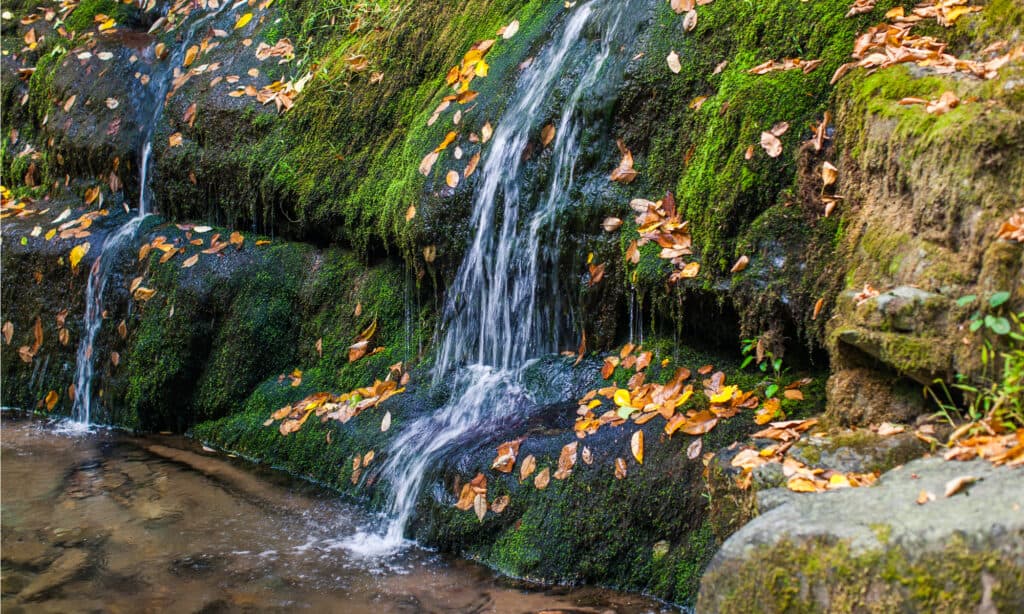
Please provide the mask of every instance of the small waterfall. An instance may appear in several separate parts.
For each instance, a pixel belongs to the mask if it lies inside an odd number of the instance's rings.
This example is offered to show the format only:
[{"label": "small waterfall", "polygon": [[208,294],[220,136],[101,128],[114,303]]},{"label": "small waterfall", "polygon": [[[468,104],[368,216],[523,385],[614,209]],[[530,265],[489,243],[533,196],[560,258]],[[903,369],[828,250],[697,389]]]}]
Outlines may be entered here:
[{"label": "small waterfall", "polygon": [[151,213],[152,191],[149,184],[149,172],[152,159],[152,140],[174,78],[174,69],[182,65],[185,53],[198,33],[212,20],[229,9],[229,3],[218,4],[216,0],[211,0],[206,6],[210,11],[192,21],[173,53],[163,61],[157,60],[153,66],[157,68],[150,77],[151,87],[140,92],[137,99],[151,108],[148,122],[143,125],[139,180],[140,189],[137,210],[133,216],[108,236],[100,247],[99,254],[91,266],[86,291],[86,311],[84,319],[84,332],[77,351],[74,402],[72,412],[72,422],[75,429],[88,429],[91,423],[93,398],[92,387],[95,365],[95,341],[103,320],[103,295],[117,259],[126,247],[133,244],[137,232],[143,220]]},{"label": "small waterfall", "polygon": [[[613,41],[630,3],[613,0],[594,0],[570,10],[560,32],[522,75],[514,95],[496,127],[474,196],[471,222],[476,232],[448,294],[433,384],[447,383],[452,393],[445,406],[407,426],[390,445],[383,475],[391,488],[386,527],[381,534],[359,533],[345,544],[355,553],[376,557],[396,551],[405,544],[404,533],[427,471],[436,463],[438,456],[474,431],[484,431],[532,403],[521,381],[524,370],[540,355],[556,352],[565,315],[557,285],[558,235],[554,216],[568,201],[574,182],[583,125],[579,105],[604,75],[613,52]],[[520,189],[528,180],[522,153],[547,119],[545,109],[561,79],[575,78],[575,86],[562,104],[551,152],[549,177],[539,200],[532,203]],[[599,41],[585,41],[584,32],[596,28],[602,33]]]}]

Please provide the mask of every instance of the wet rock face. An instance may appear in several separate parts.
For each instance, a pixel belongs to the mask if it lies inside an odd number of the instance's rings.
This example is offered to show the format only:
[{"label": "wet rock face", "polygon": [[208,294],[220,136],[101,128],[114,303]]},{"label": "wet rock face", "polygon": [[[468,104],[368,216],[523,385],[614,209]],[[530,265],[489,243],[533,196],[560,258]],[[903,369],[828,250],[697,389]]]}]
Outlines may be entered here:
[{"label": "wet rock face", "polygon": [[[860,607],[885,611],[931,611],[937,607],[959,612],[994,606],[996,611],[1015,611],[1024,605],[1024,568],[1020,558],[1024,550],[1024,492],[1020,488],[1020,469],[997,468],[984,461],[948,462],[936,457],[911,462],[883,475],[875,487],[808,495],[792,493],[776,502],[775,506],[743,527],[721,546],[702,581],[697,612],[778,611],[790,606],[811,611],[859,611]],[[947,483],[964,475],[979,479],[965,490],[945,498]],[[927,503],[916,503],[922,492],[931,494]]]}]

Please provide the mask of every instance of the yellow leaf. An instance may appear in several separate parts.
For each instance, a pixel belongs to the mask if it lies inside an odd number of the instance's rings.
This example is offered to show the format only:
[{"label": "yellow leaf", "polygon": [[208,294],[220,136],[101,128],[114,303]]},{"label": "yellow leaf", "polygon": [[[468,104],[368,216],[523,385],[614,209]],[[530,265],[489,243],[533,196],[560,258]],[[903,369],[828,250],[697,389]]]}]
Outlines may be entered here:
[{"label": "yellow leaf", "polygon": [[108,19],[99,25],[99,31],[103,31],[108,30],[116,26],[116,20],[112,18]]},{"label": "yellow leaf", "polygon": [[786,485],[789,490],[796,492],[816,492],[819,490],[815,483],[810,479],[795,474],[794,476],[790,477]]},{"label": "yellow leaf", "polygon": [[253,17],[253,13],[246,13],[238,18],[234,26],[234,29],[239,29],[245,26],[251,21]]},{"label": "yellow leaf", "polygon": [[617,389],[614,394],[613,399],[616,405],[622,407],[631,407],[631,399],[629,390],[623,389]]},{"label": "yellow leaf", "polygon": [[187,49],[184,59],[183,66],[186,67],[190,66],[193,63],[197,56],[199,51],[199,47],[197,45],[193,45]]},{"label": "yellow leaf", "polygon": [[86,242],[73,247],[69,255],[69,260],[73,271],[75,271],[82,258],[87,254],[90,248],[90,242]]},{"label": "yellow leaf", "polygon": [[182,134],[179,132],[175,132],[168,137],[169,147],[177,147],[181,145],[183,140]]},{"label": "yellow leaf", "polygon": [[631,439],[631,452],[638,463],[643,464],[644,444],[643,431],[637,430],[633,435]]},{"label": "yellow leaf", "polygon": [[725,403],[731,400],[734,395],[738,390],[738,386],[732,385],[734,386],[725,386],[716,394],[712,395],[710,398],[711,403]]}]

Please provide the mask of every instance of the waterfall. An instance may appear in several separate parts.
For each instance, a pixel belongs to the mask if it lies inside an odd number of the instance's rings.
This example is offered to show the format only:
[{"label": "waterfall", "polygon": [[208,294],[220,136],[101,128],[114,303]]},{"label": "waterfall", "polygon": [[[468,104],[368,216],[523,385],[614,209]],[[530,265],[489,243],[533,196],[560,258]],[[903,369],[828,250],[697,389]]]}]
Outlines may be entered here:
[{"label": "waterfall", "polygon": [[[471,225],[476,231],[447,297],[433,384],[447,383],[453,393],[443,407],[405,427],[390,445],[382,473],[391,488],[386,524],[380,534],[359,533],[346,542],[350,550],[362,555],[384,555],[395,551],[404,545],[404,534],[427,471],[435,464],[439,455],[473,432],[506,419],[532,401],[521,382],[524,371],[536,357],[556,351],[563,311],[557,281],[558,245],[555,215],[568,202],[581,145],[580,102],[592,92],[613,54],[613,41],[629,5],[615,0],[594,0],[570,10],[560,31],[521,76],[512,99],[496,126],[474,195]],[[562,103],[551,151],[549,178],[539,201],[532,204],[520,190],[527,180],[522,153],[547,118],[545,108],[561,79],[576,78],[574,88]],[[597,45],[585,39],[584,32],[595,27],[602,33]]]},{"label": "waterfall", "polygon": [[103,297],[106,286],[113,272],[115,262],[126,247],[133,244],[137,232],[143,220],[151,213],[152,191],[149,184],[149,173],[152,160],[152,139],[163,112],[167,96],[175,76],[174,69],[183,64],[184,55],[198,33],[221,13],[229,11],[230,3],[217,4],[216,0],[212,0],[206,7],[213,9],[191,22],[174,51],[163,61],[156,59],[156,69],[150,77],[150,87],[139,92],[138,100],[151,108],[148,122],[142,125],[141,150],[139,165],[139,195],[136,213],[108,236],[100,247],[99,254],[91,266],[86,289],[85,302],[84,333],[77,349],[74,402],[72,412],[72,425],[76,430],[89,428],[92,417],[92,386],[95,368],[95,341],[103,320]]}]

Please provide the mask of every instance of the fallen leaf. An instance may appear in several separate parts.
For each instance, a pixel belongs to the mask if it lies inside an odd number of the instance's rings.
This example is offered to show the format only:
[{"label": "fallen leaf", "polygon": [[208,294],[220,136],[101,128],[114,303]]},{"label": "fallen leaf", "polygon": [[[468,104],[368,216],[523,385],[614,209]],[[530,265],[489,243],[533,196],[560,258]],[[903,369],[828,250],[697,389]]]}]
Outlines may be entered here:
[{"label": "fallen leaf", "polygon": [[836,182],[838,174],[838,169],[828,161],[825,161],[822,166],[821,174],[823,182],[823,187],[828,187],[832,185]]},{"label": "fallen leaf", "polygon": [[762,147],[770,157],[775,158],[782,154],[782,144],[779,138],[775,135],[768,131],[761,132],[761,138],[760,143]]},{"label": "fallen leaf", "polygon": [[631,152],[625,146],[621,140],[617,140],[617,146],[622,154],[622,158],[619,165],[611,174],[610,179],[613,181],[625,183],[627,184],[632,182],[638,174],[633,167],[634,162]]},{"label": "fallen leaf", "polygon": [[492,502],[490,506],[491,511],[496,514],[501,514],[507,507],[510,503],[510,495],[504,495],[499,497]]},{"label": "fallen leaf", "polygon": [[607,232],[612,232],[620,228],[622,224],[622,220],[616,217],[607,217],[602,223],[603,229]]},{"label": "fallen leaf", "polygon": [[581,458],[585,464],[590,465],[593,463],[593,455],[589,447],[585,446],[581,453]]},{"label": "fallen leaf", "polygon": [[253,17],[253,13],[246,13],[237,19],[234,25],[234,29],[239,29],[245,26],[251,21]]},{"label": "fallen leaf", "polygon": [[896,425],[889,422],[884,422],[879,425],[877,432],[879,436],[889,436],[905,432],[905,427],[901,425]]},{"label": "fallen leaf", "polygon": [[59,400],[59,396],[57,392],[51,389],[47,394],[45,398],[45,404],[48,411],[52,411],[56,405]]},{"label": "fallen leaf", "polygon": [[115,351],[111,353],[110,359],[113,366],[115,366],[115,367],[119,365],[120,357],[119,353]]},{"label": "fallen leaf", "polygon": [[683,22],[683,28],[686,32],[690,32],[696,27],[698,19],[697,13],[695,9],[692,9],[686,13]]},{"label": "fallen leaf", "polygon": [[189,268],[193,266],[197,263],[199,258],[199,254],[197,253],[185,260],[182,264],[182,268]]},{"label": "fallen leaf", "polygon": [[819,298],[816,302],[814,306],[812,316],[812,320],[816,320],[821,311],[821,310],[824,305],[824,298]]},{"label": "fallen leaf", "polygon": [[680,61],[678,54],[673,50],[668,55],[666,59],[668,66],[673,73],[676,74],[680,73],[682,67]]},{"label": "fallen leaf", "polygon": [[528,455],[523,461],[520,467],[520,482],[524,481],[528,477],[533,473],[536,467],[536,458],[532,455]]},{"label": "fallen leaf", "polygon": [[13,336],[14,330],[14,324],[10,321],[6,321],[2,327],[2,334],[6,345],[10,345]]},{"label": "fallen leaf", "polygon": [[181,146],[183,141],[183,135],[179,132],[175,132],[169,136],[168,140],[170,148]]},{"label": "fallen leaf", "polygon": [[446,183],[449,187],[454,188],[458,186],[460,179],[460,174],[454,170],[450,170],[446,175]]},{"label": "fallen leaf", "polygon": [[789,390],[785,390],[784,393],[785,398],[791,400],[804,400],[804,395],[800,390],[793,389]]},{"label": "fallen leaf", "polygon": [[702,449],[702,439],[698,438],[691,442],[687,449],[687,456],[690,460],[694,460],[700,456]]},{"label": "fallen leaf", "polygon": [[391,423],[392,418],[390,412],[391,411],[387,411],[384,416],[381,423],[380,428],[381,432],[385,432],[389,430]]},{"label": "fallen leaf", "polygon": [[481,494],[476,494],[474,498],[473,505],[474,511],[480,522],[482,522],[486,514],[488,508],[485,495]]},{"label": "fallen leaf", "polygon": [[554,475],[554,479],[562,480],[568,477],[571,473],[576,462],[578,442],[573,442],[562,447],[558,463],[558,468]]},{"label": "fallen leaf", "polygon": [[534,482],[535,487],[540,490],[546,489],[550,482],[550,469],[546,467],[535,477]]},{"label": "fallen leaf", "polygon": [[479,163],[480,159],[480,153],[478,152],[471,156],[464,171],[464,178],[469,178],[475,171]]},{"label": "fallen leaf", "polygon": [[88,252],[90,248],[90,242],[86,242],[73,247],[69,255],[69,260],[72,271],[76,271],[78,265],[82,259]]},{"label": "fallen leaf", "polygon": [[[497,449],[497,455],[492,464],[491,468],[504,473],[509,473],[513,470],[514,466],[522,439],[517,439],[500,444]],[[524,479],[527,475],[521,475]]]},{"label": "fallen leaf", "polygon": [[926,490],[921,490],[918,495],[915,502],[919,505],[923,505],[932,501],[936,498],[934,494]]},{"label": "fallen leaf", "polygon": [[615,466],[615,475],[616,479],[624,479],[627,474],[627,465],[625,460],[621,458],[616,458],[614,462]]},{"label": "fallen leaf", "polygon": [[415,205],[410,205],[407,210],[405,216],[405,220],[408,222],[412,220],[416,214],[416,209]]},{"label": "fallen leaf", "polygon": [[630,445],[632,454],[639,464],[643,464],[644,449],[644,439],[642,430],[637,430],[632,436]]},{"label": "fallen leaf", "polygon": [[731,273],[736,273],[744,270],[749,262],[748,256],[742,254],[734,264],[730,270]]},{"label": "fallen leaf", "polygon": [[498,30],[498,35],[502,36],[503,39],[507,40],[511,38],[518,32],[520,25],[519,20],[514,20],[502,28]]},{"label": "fallen leaf", "polygon": [[547,124],[542,130],[541,135],[541,139],[542,145],[546,147],[554,138],[556,134],[556,127],[552,124]]},{"label": "fallen leaf", "polygon": [[419,166],[419,171],[423,176],[428,176],[434,164],[438,160],[439,154],[437,151],[432,151],[424,157]]},{"label": "fallen leaf", "polygon": [[980,480],[980,478],[973,476],[960,476],[949,481],[945,484],[944,497],[950,497],[965,489],[968,486]]}]

